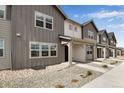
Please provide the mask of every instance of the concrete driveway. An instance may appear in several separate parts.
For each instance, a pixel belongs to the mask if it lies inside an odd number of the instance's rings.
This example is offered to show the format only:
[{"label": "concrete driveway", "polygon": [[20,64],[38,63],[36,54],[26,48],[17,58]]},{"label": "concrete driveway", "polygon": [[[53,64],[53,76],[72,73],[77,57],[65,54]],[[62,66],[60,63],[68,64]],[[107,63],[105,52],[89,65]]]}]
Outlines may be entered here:
[{"label": "concrete driveway", "polygon": [[97,78],[89,83],[83,86],[82,88],[122,88],[123,87],[124,89],[124,63],[121,64],[108,72],[107,72],[101,76]]}]

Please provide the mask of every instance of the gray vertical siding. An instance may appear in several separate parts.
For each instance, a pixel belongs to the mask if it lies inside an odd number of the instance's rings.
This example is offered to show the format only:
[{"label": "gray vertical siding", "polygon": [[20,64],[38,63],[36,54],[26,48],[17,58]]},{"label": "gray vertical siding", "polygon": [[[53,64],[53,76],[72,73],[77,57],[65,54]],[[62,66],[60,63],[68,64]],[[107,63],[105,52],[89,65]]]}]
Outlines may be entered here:
[{"label": "gray vertical siding", "polygon": [[0,58],[0,70],[3,69],[10,69],[11,67],[11,38],[10,25],[10,21],[5,21],[7,20],[0,19],[0,39],[3,39],[4,41],[4,47],[5,45],[4,49],[5,47],[5,52],[3,53],[5,53],[3,58]]},{"label": "gray vertical siding", "polygon": [[94,32],[95,33],[94,40],[97,40],[97,32],[95,28],[92,23],[90,23],[86,25],[83,27],[83,38],[88,38],[88,30],[87,32],[88,29]]},{"label": "gray vertical siding", "polygon": [[[13,69],[18,69],[29,68],[35,66],[44,66],[56,64],[60,63],[64,61],[64,46],[60,44],[60,42],[58,36],[60,34],[64,34],[64,18],[60,13],[55,7],[56,6],[37,5],[39,6],[33,5],[34,6],[29,5],[31,6],[12,6],[11,15],[12,15],[11,19],[12,27],[12,59]],[[40,58],[30,59],[29,56],[29,43],[30,41],[47,42],[53,43],[57,43],[58,45],[58,57],[48,58]],[[53,31],[46,30],[34,27],[34,23],[35,11],[38,11],[48,15],[53,16]],[[17,37],[16,34],[19,33],[21,34],[21,37]]]},{"label": "gray vertical siding", "polygon": [[[106,44],[107,46],[108,42],[108,38],[105,33],[103,33],[100,38],[101,38],[101,44]],[[106,41],[103,40],[103,37],[107,38],[106,39]]]}]

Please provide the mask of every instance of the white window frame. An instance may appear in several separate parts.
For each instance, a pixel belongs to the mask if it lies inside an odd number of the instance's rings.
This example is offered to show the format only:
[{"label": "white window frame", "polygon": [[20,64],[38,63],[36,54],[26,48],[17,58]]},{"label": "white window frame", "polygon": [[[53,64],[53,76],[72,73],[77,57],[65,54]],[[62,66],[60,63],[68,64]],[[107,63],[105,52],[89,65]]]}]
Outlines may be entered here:
[{"label": "white window frame", "polygon": [[[51,58],[58,57],[58,44],[54,43],[50,43],[42,42],[38,42],[30,41],[29,44],[29,57],[30,59],[41,58]],[[32,42],[34,44],[39,44],[40,47],[39,52],[39,57],[31,57],[31,46]],[[42,56],[42,45],[48,45],[48,52],[49,52],[48,56]],[[56,45],[56,56],[51,56],[51,54],[50,51],[51,53],[50,46],[52,45]]]},{"label": "white window frame", "polygon": [[[53,24],[54,26],[53,17],[42,13],[37,11],[35,11],[35,18],[34,22],[35,20],[34,24],[35,22],[35,27],[48,30],[53,31],[53,26],[54,28]],[[36,25],[36,18],[37,14],[38,16],[42,16],[44,18],[43,22],[44,26],[42,27]],[[46,18],[51,19],[52,19],[52,23],[49,24],[52,24],[52,29],[46,28]],[[49,23],[49,22],[48,21],[48,23]]]},{"label": "white window frame", "polygon": [[[92,31],[88,29],[88,38],[90,39],[94,39],[94,31],[93,33]],[[91,38],[92,36],[93,38]]]},{"label": "white window frame", "polygon": [[1,10],[5,11],[4,12],[4,16],[5,17],[1,18],[0,19],[4,19],[5,21],[6,17],[6,5],[1,5],[5,7],[4,9],[0,9]]},{"label": "white window frame", "polygon": [[106,41],[106,37],[103,37],[103,41]]},{"label": "white window frame", "polygon": [[[30,53],[29,54],[30,58],[40,58],[40,52],[38,57],[31,57],[31,53],[32,49],[31,48],[31,44],[39,44],[38,42],[30,42],[29,47]],[[39,53],[41,49],[39,47]],[[41,45],[39,45],[39,46],[40,46]]]},{"label": "white window frame", "polygon": [[5,58],[5,40],[4,39],[0,39],[1,40],[3,41],[3,56],[0,56],[0,58]]}]

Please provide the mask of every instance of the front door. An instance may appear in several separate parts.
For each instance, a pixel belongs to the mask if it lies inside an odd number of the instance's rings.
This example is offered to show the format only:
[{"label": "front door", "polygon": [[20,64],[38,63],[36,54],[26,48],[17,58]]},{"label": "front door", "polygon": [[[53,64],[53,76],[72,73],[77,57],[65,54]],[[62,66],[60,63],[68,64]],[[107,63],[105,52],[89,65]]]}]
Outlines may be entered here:
[{"label": "front door", "polygon": [[65,61],[68,61],[68,47],[69,46],[65,45]]},{"label": "front door", "polygon": [[93,60],[93,46],[87,46],[87,60]]}]

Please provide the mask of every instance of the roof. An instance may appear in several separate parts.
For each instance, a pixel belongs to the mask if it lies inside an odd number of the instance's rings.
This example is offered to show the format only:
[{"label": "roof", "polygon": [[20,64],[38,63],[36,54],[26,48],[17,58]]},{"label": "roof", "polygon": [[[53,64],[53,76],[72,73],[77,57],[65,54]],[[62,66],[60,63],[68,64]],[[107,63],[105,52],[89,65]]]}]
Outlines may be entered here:
[{"label": "roof", "polygon": [[98,33],[99,31],[93,20],[89,20],[89,21],[83,23],[82,26],[84,26],[90,23],[92,23]]},{"label": "roof", "polygon": [[69,19],[65,19],[70,21],[81,26],[81,24],[73,20],[68,18]]},{"label": "roof", "polygon": [[68,18],[67,16],[64,12],[59,5],[54,5],[65,18],[65,19]]},{"label": "roof", "polygon": [[104,32],[109,39],[109,37],[107,31],[104,29],[102,30],[101,30],[97,33],[99,34],[103,34]]},{"label": "roof", "polygon": [[115,38],[114,32],[111,32],[109,33],[108,34],[109,39],[112,39],[114,35],[114,38],[117,44],[116,36]]}]

